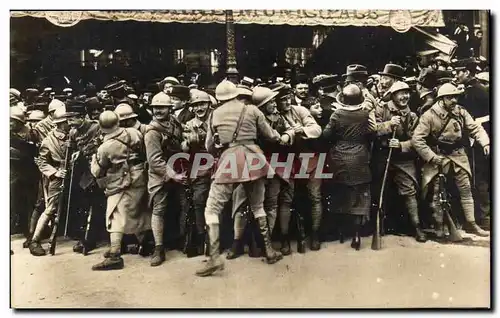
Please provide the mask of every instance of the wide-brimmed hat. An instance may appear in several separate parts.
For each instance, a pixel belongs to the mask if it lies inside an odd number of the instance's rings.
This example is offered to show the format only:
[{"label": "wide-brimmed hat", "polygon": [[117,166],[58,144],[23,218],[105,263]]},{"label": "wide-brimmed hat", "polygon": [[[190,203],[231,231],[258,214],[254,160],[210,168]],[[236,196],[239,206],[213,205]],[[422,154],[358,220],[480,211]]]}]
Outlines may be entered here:
[{"label": "wide-brimmed hat", "polygon": [[314,83],[317,87],[328,88],[333,87],[337,85],[339,81],[339,76],[336,74],[332,74],[334,75],[325,75],[321,77],[314,82],[314,79],[313,81],[313,85]]},{"label": "wide-brimmed hat", "polygon": [[404,76],[404,69],[402,66],[395,64],[386,64],[383,71],[378,73],[381,75],[383,75],[395,78],[398,80],[402,80]]},{"label": "wide-brimmed hat", "polygon": [[368,78],[368,74],[367,69],[365,66],[358,64],[352,64],[347,66],[346,73],[342,75],[343,80],[347,82],[356,81],[364,81]]},{"label": "wide-brimmed hat", "polygon": [[264,87],[255,87],[253,90],[252,101],[255,106],[260,107],[264,105],[270,101],[280,93],[277,91],[272,91],[271,89]]}]

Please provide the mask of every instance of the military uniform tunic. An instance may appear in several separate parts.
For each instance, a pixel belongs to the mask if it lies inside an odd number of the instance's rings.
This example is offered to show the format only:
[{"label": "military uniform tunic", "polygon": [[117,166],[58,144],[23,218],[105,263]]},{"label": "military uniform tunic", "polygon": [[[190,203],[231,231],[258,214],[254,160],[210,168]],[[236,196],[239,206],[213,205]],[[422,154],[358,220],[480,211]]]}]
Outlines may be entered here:
[{"label": "military uniform tunic", "polygon": [[115,132],[105,135],[103,142],[99,147],[96,155],[93,159],[91,166],[92,173],[97,179],[100,186],[106,189],[104,191],[107,198],[106,225],[108,232],[118,232],[126,234],[135,234],[150,229],[150,216],[146,204],[146,175],[144,170],[145,160],[145,153],[142,134],[134,128],[118,128]]}]

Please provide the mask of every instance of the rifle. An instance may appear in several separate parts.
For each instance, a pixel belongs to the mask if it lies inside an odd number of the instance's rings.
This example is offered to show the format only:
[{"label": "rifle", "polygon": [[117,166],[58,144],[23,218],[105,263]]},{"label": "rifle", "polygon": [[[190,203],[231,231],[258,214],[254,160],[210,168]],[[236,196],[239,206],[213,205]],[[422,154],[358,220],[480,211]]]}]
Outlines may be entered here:
[{"label": "rifle", "polygon": [[[199,255],[196,243],[197,243],[197,238],[196,219],[194,208],[193,195],[190,178],[191,169],[186,169],[187,173],[187,184],[184,188],[185,193],[187,202],[189,206],[188,211],[186,216],[185,227],[185,234],[186,236],[183,251],[187,256],[189,258],[194,257]],[[182,167],[184,162],[181,162]]]},{"label": "rifle", "polygon": [[[66,194],[70,194],[69,188],[70,180],[70,174],[67,173],[61,185],[61,194],[58,199],[58,206],[56,216],[54,220],[51,235],[49,241],[49,253],[54,256],[57,242],[57,234],[59,223],[60,217],[62,213],[64,206]],[[63,165],[63,169],[66,170],[70,166],[73,149],[74,146],[70,138],[68,138],[66,151],[65,158]],[[69,202],[69,196],[67,201]]]},{"label": "rifle", "polygon": [[70,172],[69,180],[70,178],[68,192],[68,197],[66,209],[66,215],[65,224],[64,237],[67,237],[68,228],[70,212],[71,200],[71,194],[73,186],[73,182],[74,174],[73,175],[74,169],[74,161],[71,165],[70,171],[69,174]]},{"label": "rifle", "polygon": [[[383,200],[384,196],[385,188],[390,162],[392,156],[393,148],[390,148],[386,162],[380,193],[377,213],[376,216],[376,222],[375,231],[372,237],[372,242],[371,246],[372,250],[380,250],[382,247],[382,241],[381,236],[384,232],[383,226],[383,222],[385,215],[383,209]],[[394,139],[396,135],[396,130],[395,128],[392,135],[392,139]]]},{"label": "rifle", "polygon": [[297,252],[302,254],[305,253],[305,244],[306,246],[305,240],[306,238],[304,224],[304,219],[302,215],[299,211],[294,208],[292,208],[292,214],[294,210],[295,211],[296,219],[296,223],[298,232],[297,245]]},{"label": "rifle", "polygon": [[452,242],[458,242],[464,240],[458,231],[450,214],[451,210],[451,207],[448,193],[446,189],[446,178],[444,174],[442,165],[439,165],[438,169],[439,169],[438,173],[439,185],[439,204],[444,216],[447,225],[449,230],[449,240]]},{"label": "rifle", "polygon": [[256,230],[256,223],[252,212],[249,204],[247,204],[246,208],[243,210],[242,215],[246,220],[245,230],[243,236],[249,239],[248,244],[249,249],[248,252],[249,257],[256,258],[261,256],[262,252],[258,245],[256,236],[255,232]]},{"label": "rifle", "polygon": [[[247,204],[245,209],[243,210],[242,215],[246,220],[245,230],[243,236],[249,238],[249,242],[248,243],[249,249],[248,253],[249,257],[256,258],[262,256],[262,251],[258,243],[264,243],[257,239],[261,238],[258,234],[256,237],[256,233],[260,233],[260,229],[257,225],[253,212],[249,203],[249,197],[250,199],[249,193],[244,185],[242,183],[247,199]],[[262,246],[264,244],[259,244]]]}]

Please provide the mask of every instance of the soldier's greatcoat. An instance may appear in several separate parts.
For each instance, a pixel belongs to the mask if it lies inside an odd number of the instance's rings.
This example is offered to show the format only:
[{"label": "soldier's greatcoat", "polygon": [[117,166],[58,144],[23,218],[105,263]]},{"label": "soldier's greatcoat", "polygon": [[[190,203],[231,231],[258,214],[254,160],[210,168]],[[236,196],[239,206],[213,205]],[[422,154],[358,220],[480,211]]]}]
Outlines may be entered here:
[{"label": "soldier's greatcoat", "polygon": [[37,161],[39,169],[44,176],[48,179],[46,202],[45,214],[52,215],[56,213],[58,199],[61,192],[62,179],[55,177],[54,174],[60,169],[64,163],[67,147],[68,146],[66,142],[68,134],[65,132],[56,128],[50,132],[46,138],[42,142],[39,152],[39,160]]},{"label": "soldier's greatcoat", "polygon": [[[467,141],[466,134],[473,138],[483,147],[489,144],[489,138],[484,129],[474,121],[469,113],[463,107],[456,105],[449,113],[444,107],[440,100],[426,112],[421,117],[412,137],[412,145],[425,162],[422,171],[422,186],[424,193],[431,180],[438,174],[438,167],[429,162],[438,154],[445,156],[444,167],[451,161],[459,168],[464,169],[471,177],[471,170],[466,152],[464,146]],[[439,137],[438,135],[445,124],[447,124]]]},{"label": "soldier's greatcoat", "polygon": [[147,160],[149,165],[148,172],[148,188],[150,205],[153,198],[158,191],[163,187],[164,183],[169,182],[174,175],[183,172],[180,164],[180,160],[176,160],[175,164],[169,165],[167,164],[170,157],[175,154],[181,152],[182,131],[182,127],[179,121],[175,117],[170,116],[169,120],[160,122],[154,119],[150,124],[144,138],[145,147],[146,147]]},{"label": "soldier's greatcoat", "polygon": [[107,198],[106,219],[106,227],[109,232],[119,232],[127,234],[139,233],[150,228],[150,222],[151,214],[146,207],[146,177],[144,168],[145,162],[145,153],[142,134],[134,128],[118,128],[117,130],[104,136],[103,142],[98,148],[96,157],[92,159],[91,170],[93,175],[97,178],[99,186],[103,187]]},{"label": "soldier's greatcoat", "polygon": [[400,142],[401,148],[393,150],[391,161],[391,168],[395,168],[400,171],[406,174],[418,185],[418,181],[416,167],[416,161],[417,155],[411,144],[411,137],[418,121],[418,116],[407,107],[401,110],[399,110],[392,100],[387,103],[377,107],[375,112],[375,116],[377,124],[377,135],[380,136],[378,144],[379,150],[378,159],[384,161],[387,157],[389,140],[392,134],[392,129],[390,120],[394,116],[401,116],[402,120],[402,124],[396,128],[396,137]]}]

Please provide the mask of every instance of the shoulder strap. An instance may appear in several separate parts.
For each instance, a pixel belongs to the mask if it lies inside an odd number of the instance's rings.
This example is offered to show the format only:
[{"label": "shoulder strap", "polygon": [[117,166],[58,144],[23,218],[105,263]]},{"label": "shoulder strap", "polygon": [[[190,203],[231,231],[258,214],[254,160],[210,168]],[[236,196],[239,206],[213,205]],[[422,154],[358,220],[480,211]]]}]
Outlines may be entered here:
[{"label": "shoulder strap", "polygon": [[233,137],[231,142],[234,143],[236,140],[238,136],[242,123],[244,116],[246,112],[247,106],[245,103],[240,114],[235,132],[233,133]]},{"label": "shoulder strap", "polygon": [[446,121],[438,133],[435,138],[436,138],[437,141],[439,138],[442,134],[448,125],[452,117],[449,113]]}]

